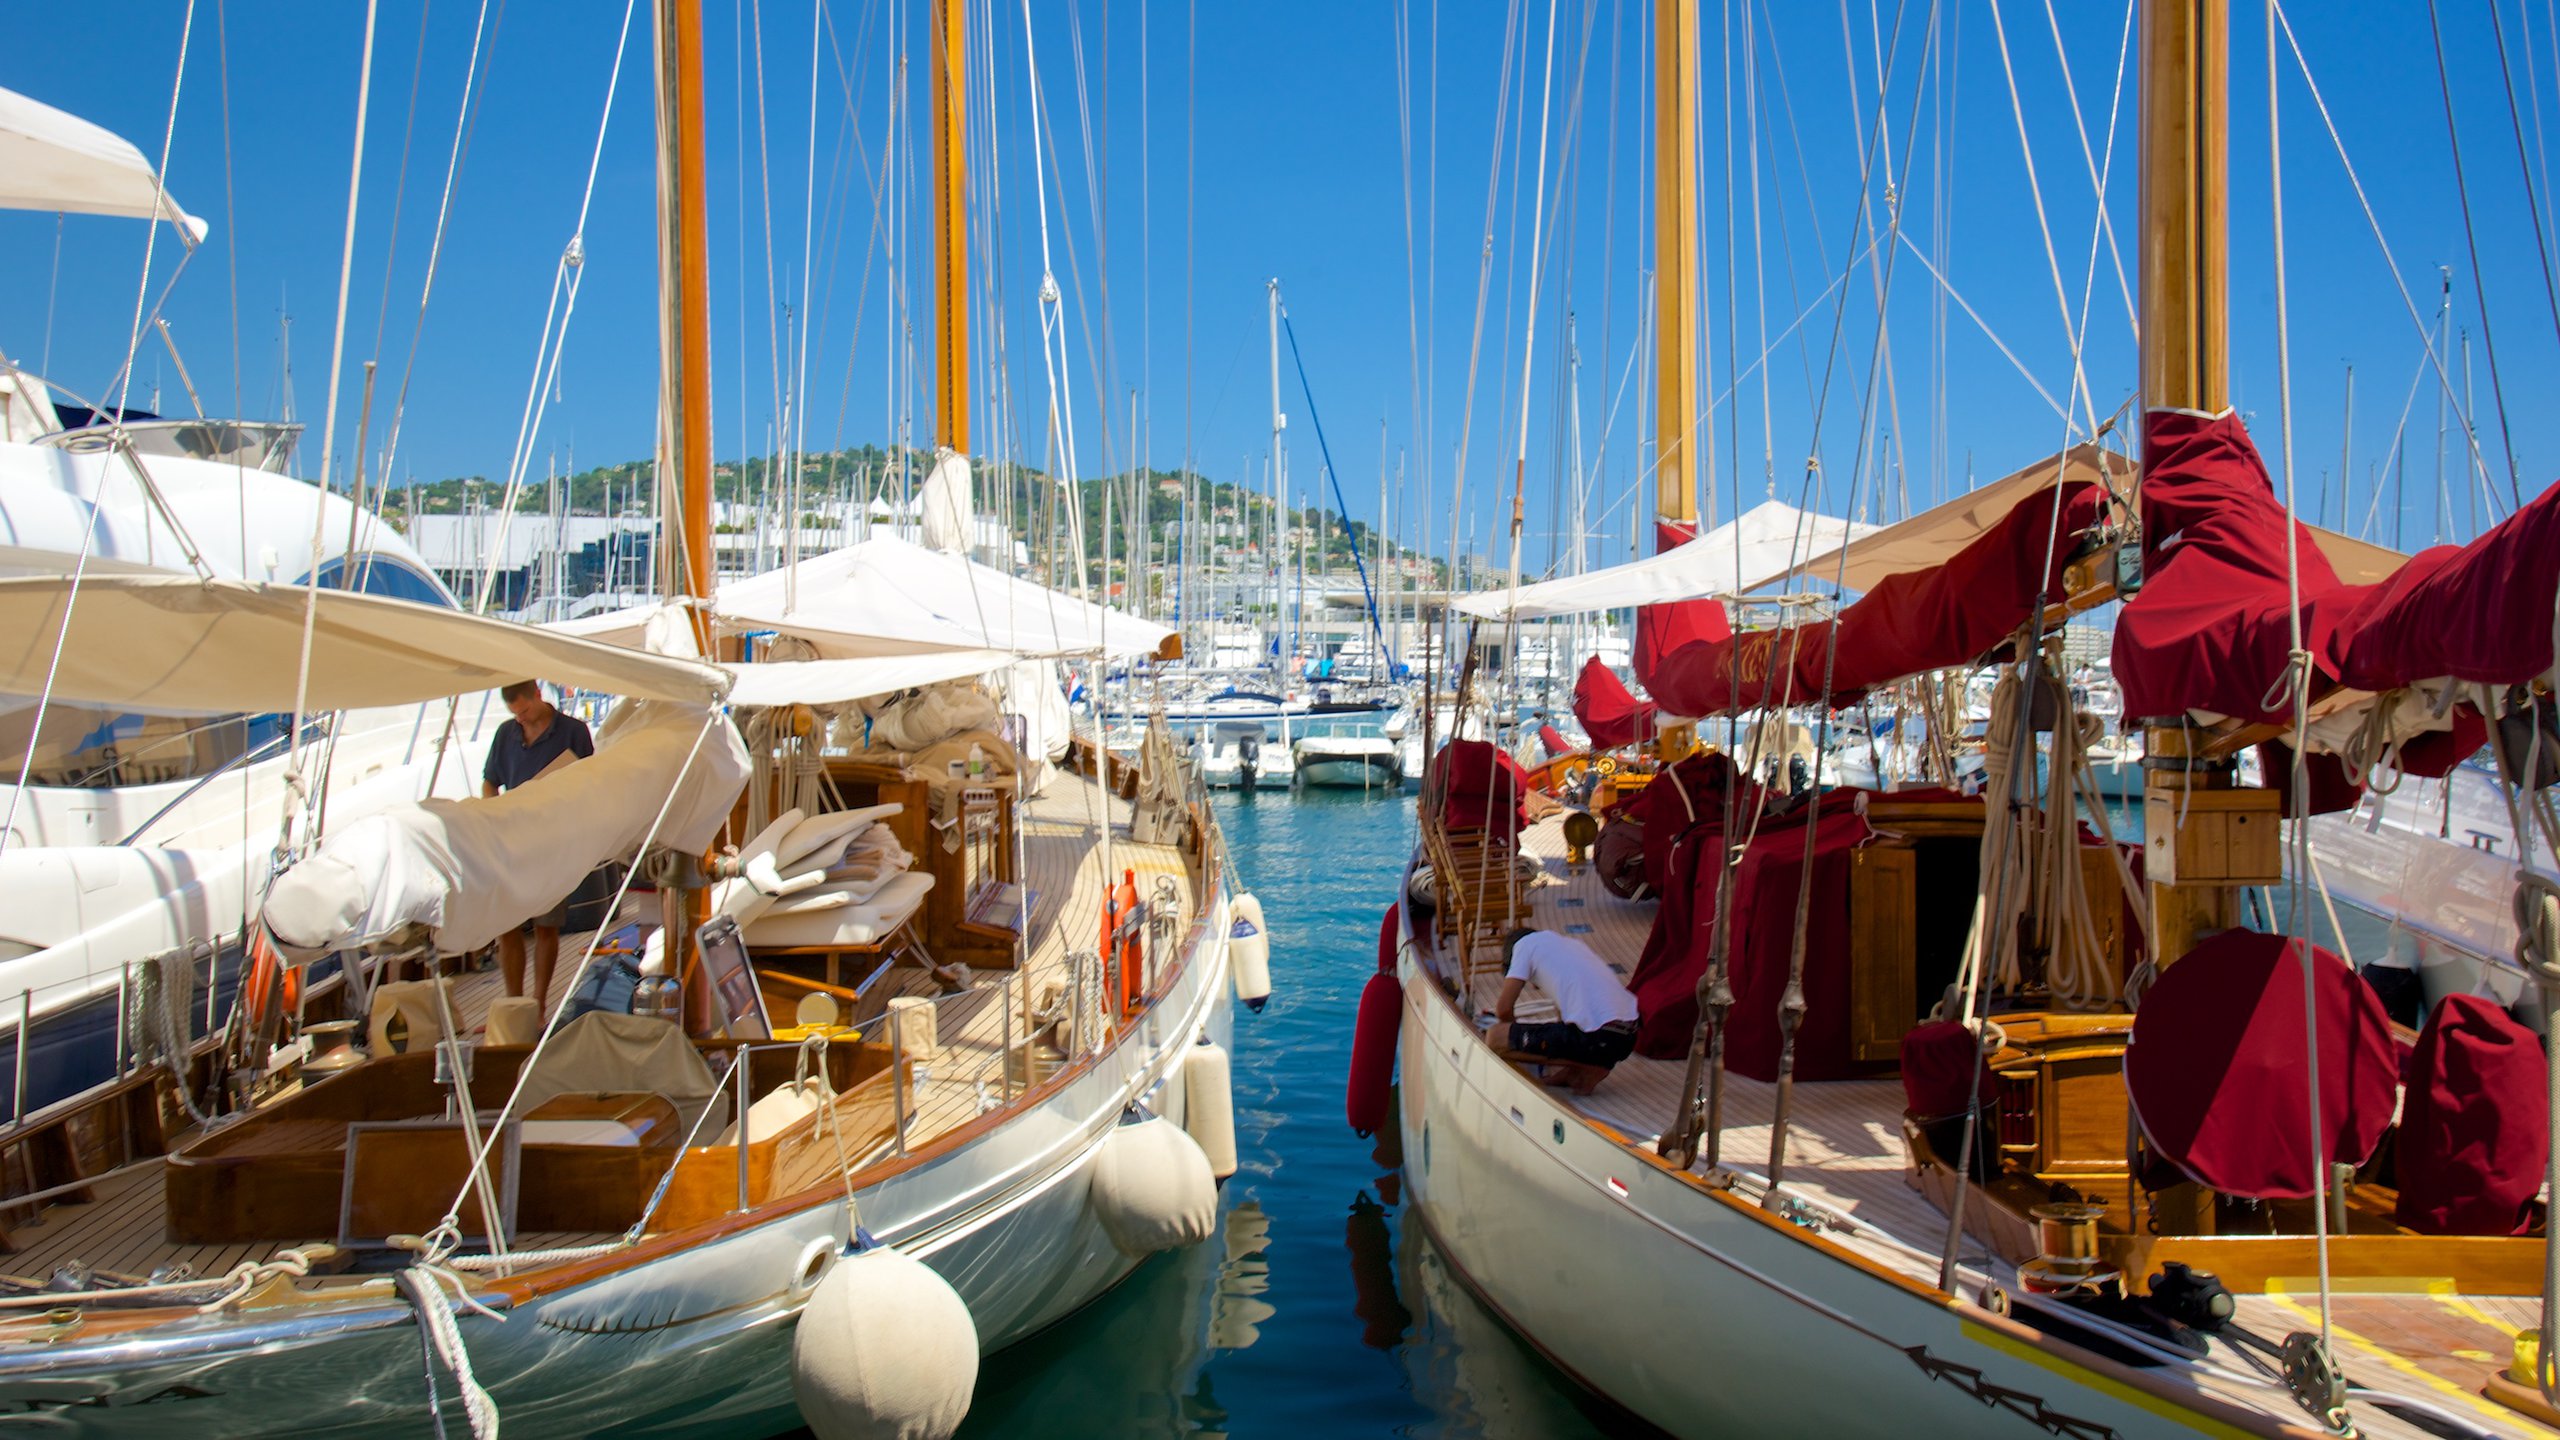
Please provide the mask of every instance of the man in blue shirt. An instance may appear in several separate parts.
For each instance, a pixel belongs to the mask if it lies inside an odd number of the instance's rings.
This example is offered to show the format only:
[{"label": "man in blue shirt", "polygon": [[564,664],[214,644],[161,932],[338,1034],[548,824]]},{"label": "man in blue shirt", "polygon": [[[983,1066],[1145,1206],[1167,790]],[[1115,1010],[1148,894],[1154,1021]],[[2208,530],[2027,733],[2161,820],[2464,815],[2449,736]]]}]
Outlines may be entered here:
[{"label": "man in blue shirt", "polygon": [[[584,721],[561,713],[544,699],[537,681],[523,680],[504,687],[500,693],[513,718],[497,727],[484,768],[484,798],[527,784],[565,756],[588,757],[594,753],[593,739]],[[565,920],[569,897],[563,897],[559,904],[530,922],[534,937],[533,997],[547,1015],[547,991],[557,958],[561,925]],[[499,937],[499,955],[507,995],[524,996],[524,942],[520,930],[511,930]]]}]

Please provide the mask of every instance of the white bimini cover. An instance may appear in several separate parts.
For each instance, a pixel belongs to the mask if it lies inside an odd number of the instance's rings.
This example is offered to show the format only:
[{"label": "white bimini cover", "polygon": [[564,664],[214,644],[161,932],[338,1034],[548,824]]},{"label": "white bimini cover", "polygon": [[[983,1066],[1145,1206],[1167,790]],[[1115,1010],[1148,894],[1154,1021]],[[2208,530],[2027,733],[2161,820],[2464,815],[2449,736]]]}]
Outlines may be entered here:
[{"label": "white bimini cover", "polygon": [[300,697],[307,712],[400,705],[466,694],[529,678],[630,697],[708,703],[727,692],[728,675],[698,662],[642,653],[447,608],[358,592],[191,576],[91,573],[75,587],[68,574],[0,579],[0,692],[171,714],[290,711],[296,704],[307,608],[311,608],[309,685]]},{"label": "white bimini cover", "polygon": [[166,220],[182,229],[191,245],[207,234],[207,223],[182,211],[166,192],[151,165],[131,143],[97,125],[13,91],[0,89],[0,208]]},{"label": "white bimini cover", "polygon": [[1748,593],[1812,555],[1833,551],[1876,527],[1802,511],[1774,499],[1678,547],[1628,564],[1519,587],[1473,594],[1452,603],[1458,612],[1496,620],[1515,613],[1520,619],[1538,619],[1692,599]]}]

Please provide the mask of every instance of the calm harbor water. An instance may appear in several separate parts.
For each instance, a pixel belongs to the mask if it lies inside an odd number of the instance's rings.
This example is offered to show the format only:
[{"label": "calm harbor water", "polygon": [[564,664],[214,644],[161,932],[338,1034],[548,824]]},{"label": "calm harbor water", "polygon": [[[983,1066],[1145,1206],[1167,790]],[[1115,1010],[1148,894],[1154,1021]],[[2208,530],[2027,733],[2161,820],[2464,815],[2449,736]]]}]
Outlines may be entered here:
[{"label": "calm harbor water", "polygon": [[1641,1426],[1590,1397],[1524,1345],[1455,1283],[1424,1236],[1402,1222],[1392,1156],[1350,1134],[1343,1117],[1343,1085],[1359,991],[1374,968],[1377,925],[1412,842],[1413,800],[1317,791],[1218,796],[1220,818],[1247,886],[1260,897],[1273,932],[1273,1001],[1261,1015],[1237,1014],[1235,1078],[1241,1170],[1226,1186],[1223,1239],[1152,1261],[1111,1294],[1044,1334],[986,1362],[964,1437],[1366,1436],[1563,1437],[1626,1433]]}]

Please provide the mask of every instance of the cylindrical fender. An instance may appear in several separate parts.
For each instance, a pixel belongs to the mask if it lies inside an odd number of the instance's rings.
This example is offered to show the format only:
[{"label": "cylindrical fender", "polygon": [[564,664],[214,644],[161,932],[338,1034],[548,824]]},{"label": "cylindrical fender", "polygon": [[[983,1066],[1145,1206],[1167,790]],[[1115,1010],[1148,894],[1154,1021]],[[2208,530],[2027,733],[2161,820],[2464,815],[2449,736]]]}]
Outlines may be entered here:
[{"label": "cylindrical fender", "polygon": [[1230,940],[1229,952],[1237,998],[1257,1014],[1266,1006],[1271,992],[1269,969],[1269,936],[1259,899],[1248,893],[1239,895],[1231,905]]},{"label": "cylindrical fender", "polygon": [[1383,1128],[1388,1120],[1401,1011],[1401,985],[1396,974],[1381,971],[1366,983],[1358,1010],[1346,1094],[1346,1117],[1356,1134],[1365,1138]]}]

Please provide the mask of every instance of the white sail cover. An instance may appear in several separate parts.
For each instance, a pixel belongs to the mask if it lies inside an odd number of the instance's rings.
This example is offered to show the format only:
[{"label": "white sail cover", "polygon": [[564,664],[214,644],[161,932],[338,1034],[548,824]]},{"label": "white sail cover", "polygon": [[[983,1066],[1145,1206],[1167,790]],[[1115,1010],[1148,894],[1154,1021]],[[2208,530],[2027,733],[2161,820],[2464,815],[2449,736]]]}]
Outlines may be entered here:
[{"label": "white sail cover", "polygon": [[936,451],[936,460],[920,492],[921,511],[920,522],[921,539],[926,547],[945,554],[966,556],[970,550],[975,524],[971,469],[967,456],[945,448]]},{"label": "white sail cover", "polygon": [[986,649],[1026,656],[1101,655],[1114,658],[1154,654],[1173,631],[952,554],[940,553],[891,536],[879,535],[788,568],[723,586],[714,604],[719,617],[732,628],[769,628],[807,638],[827,657],[917,652],[936,649]]},{"label": "white sail cover", "polygon": [[13,91],[0,89],[0,208],[132,217],[167,221],[180,227],[191,244],[207,234],[207,223],[184,212],[166,192],[151,165],[132,144],[97,125]]},{"label": "white sail cover", "polygon": [[1495,620],[1514,614],[1521,619],[1547,618],[1675,601],[1748,593],[1783,575],[1807,557],[1831,551],[1876,529],[1853,521],[1804,512],[1773,498],[1735,519],[1673,549],[1623,565],[1519,587],[1478,593],[1453,602],[1458,612]]},{"label": "white sail cover", "polygon": [[[943,554],[892,536],[878,536],[801,562],[795,566],[723,585],[711,606],[716,622],[729,632],[772,631],[806,640],[821,660],[946,656],[960,652],[1002,652],[980,674],[1018,658],[1098,655],[1119,658],[1157,653],[1173,631],[955,555]],[[639,646],[662,605],[649,604],[544,626],[551,633],[623,645]]]},{"label": "white sail cover", "polygon": [[528,678],[636,698],[710,702],[725,693],[730,678],[716,667],[607,645],[437,606],[355,592],[235,580],[149,574],[90,574],[75,587],[68,574],[0,579],[0,694],[115,706],[159,713],[273,712],[295,708],[307,606],[315,607],[305,710],[321,711],[407,704],[476,692]]},{"label": "white sail cover", "polygon": [[626,704],[598,730],[596,752],[495,798],[427,801],[394,807],[336,827],[319,848],[276,879],[261,910],[263,921],[290,958],[304,962],[420,923],[434,933],[440,954],[469,953],[558,904],[600,863],[633,859],[644,844],[697,853],[710,842],[746,784],[750,762],[732,724],[717,712],[697,705]]}]

